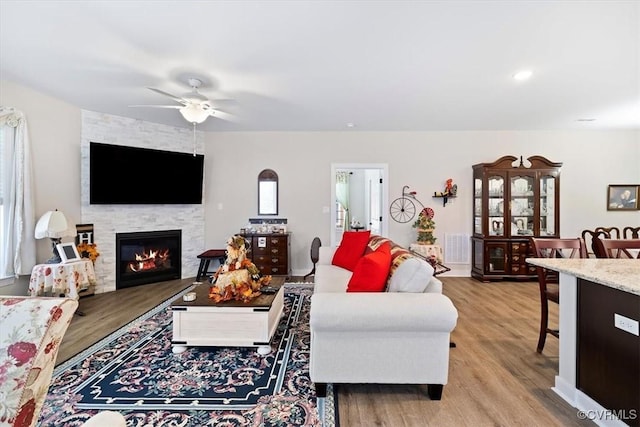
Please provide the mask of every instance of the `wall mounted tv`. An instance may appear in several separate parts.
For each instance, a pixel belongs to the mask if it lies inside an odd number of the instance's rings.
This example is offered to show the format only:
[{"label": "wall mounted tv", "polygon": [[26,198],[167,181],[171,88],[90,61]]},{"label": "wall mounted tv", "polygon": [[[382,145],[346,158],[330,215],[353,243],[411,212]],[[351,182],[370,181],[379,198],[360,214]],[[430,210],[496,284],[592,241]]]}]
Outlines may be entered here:
[{"label": "wall mounted tv", "polygon": [[90,142],[90,200],[90,204],[202,204],[204,156],[185,153]]}]

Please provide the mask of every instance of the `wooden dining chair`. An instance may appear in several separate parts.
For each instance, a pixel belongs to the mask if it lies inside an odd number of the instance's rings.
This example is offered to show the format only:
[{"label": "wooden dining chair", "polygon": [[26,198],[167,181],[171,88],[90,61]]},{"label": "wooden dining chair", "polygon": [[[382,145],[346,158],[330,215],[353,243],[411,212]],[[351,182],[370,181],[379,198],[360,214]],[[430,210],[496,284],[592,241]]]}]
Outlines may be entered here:
[{"label": "wooden dining chair", "polygon": [[622,238],[627,239],[639,239],[640,237],[640,226],[638,227],[632,227],[628,226],[623,228],[623,233]]},{"label": "wooden dining chair", "polygon": [[640,259],[640,239],[603,239],[601,243],[604,251],[608,258],[625,259]]},{"label": "wooden dining chair", "polygon": [[584,240],[586,247],[591,249],[591,253],[587,248],[587,257],[591,257],[591,255],[597,258],[605,258],[607,257],[602,247],[601,243],[601,239],[607,239],[611,237],[610,233],[609,233],[601,229],[597,231],[595,230],[583,230],[581,234],[583,240]]},{"label": "wooden dining chair", "polygon": [[617,227],[596,227],[594,231],[602,231],[606,233],[607,234],[607,238],[620,239],[621,237],[620,229]]},{"label": "wooden dining chair", "polygon": [[[559,338],[559,330],[550,328],[548,322],[549,301],[559,304],[558,272],[536,266],[536,270],[539,284],[541,305],[541,318],[539,336],[537,347],[537,352],[542,353],[546,340],[547,333]],[[538,258],[587,258],[586,246],[582,238],[531,238],[534,255]]]},{"label": "wooden dining chair", "polygon": [[319,258],[319,249],[321,245],[321,241],[319,237],[315,237],[312,241],[312,243],[310,249],[310,255],[313,266],[312,270],[302,278],[305,279],[309,276],[314,275],[316,270],[316,263],[318,262]]}]

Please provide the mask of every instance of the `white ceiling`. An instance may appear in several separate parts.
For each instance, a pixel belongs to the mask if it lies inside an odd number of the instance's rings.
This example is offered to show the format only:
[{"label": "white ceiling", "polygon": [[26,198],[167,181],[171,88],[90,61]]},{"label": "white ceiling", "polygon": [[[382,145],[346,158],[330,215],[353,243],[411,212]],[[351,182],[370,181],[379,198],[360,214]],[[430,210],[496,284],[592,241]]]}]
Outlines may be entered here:
[{"label": "white ceiling", "polygon": [[[640,129],[640,1],[157,1],[0,1],[0,78],[21,84],[85,109],[189,128],[177,110],[127,107],[133,104],[166,104],[172,101],[145,88],[150,86],[179,96],[188,92],[187,77],[198,77],[206,83],[200,92],[212,99],[226,99],[215,106],[236,116],[235,123],[210,117],[199,129],[210,131],[352,131]],[[532,69],[533,77],[525,82],[516,82],[511,75],[522,69]]]}]

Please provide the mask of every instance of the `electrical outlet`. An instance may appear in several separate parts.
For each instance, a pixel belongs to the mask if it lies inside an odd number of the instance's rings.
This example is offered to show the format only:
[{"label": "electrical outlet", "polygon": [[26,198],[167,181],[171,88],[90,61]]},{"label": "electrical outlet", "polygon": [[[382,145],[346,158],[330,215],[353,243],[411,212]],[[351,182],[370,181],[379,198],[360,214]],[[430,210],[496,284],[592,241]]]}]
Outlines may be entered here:
[{"label": "electrical outlet", "polygon": [[627,317],[614,313],[614,326],[617,328],[634,335],[640,336],[640,332],[639,321],[631,319]]}]

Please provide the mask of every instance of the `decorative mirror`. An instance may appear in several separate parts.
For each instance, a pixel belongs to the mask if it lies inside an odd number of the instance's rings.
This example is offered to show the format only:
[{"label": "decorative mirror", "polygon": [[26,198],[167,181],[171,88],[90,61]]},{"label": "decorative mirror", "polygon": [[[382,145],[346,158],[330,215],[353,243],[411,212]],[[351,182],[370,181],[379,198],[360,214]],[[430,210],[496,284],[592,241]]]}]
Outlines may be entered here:
[{"label": "decorative mirror", "polygon": [[270,169],[265,169],[258,174],[258,215],[278,215],[278,176],[276,172]]}]

